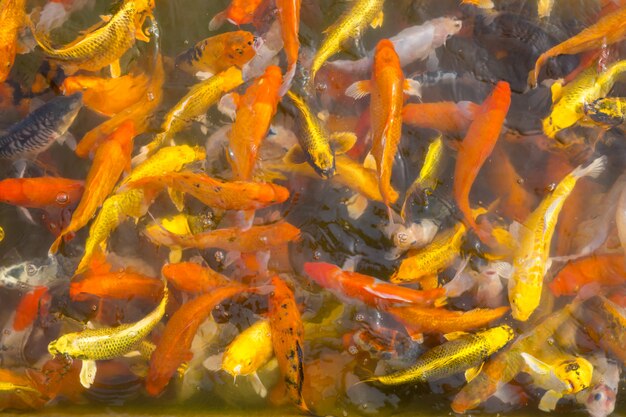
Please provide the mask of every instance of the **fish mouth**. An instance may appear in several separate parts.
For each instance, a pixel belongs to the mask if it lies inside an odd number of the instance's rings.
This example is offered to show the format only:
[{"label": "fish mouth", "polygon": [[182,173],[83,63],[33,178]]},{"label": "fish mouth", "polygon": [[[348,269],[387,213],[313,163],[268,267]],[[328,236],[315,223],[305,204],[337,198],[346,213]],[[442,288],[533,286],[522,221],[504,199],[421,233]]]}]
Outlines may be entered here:
[{"label": "fish mouth", "polygon": [[263,38],[261,37],[256,36],[253,40],[253,48],[256,52],[257,51],[263,46],[264,42]]}]

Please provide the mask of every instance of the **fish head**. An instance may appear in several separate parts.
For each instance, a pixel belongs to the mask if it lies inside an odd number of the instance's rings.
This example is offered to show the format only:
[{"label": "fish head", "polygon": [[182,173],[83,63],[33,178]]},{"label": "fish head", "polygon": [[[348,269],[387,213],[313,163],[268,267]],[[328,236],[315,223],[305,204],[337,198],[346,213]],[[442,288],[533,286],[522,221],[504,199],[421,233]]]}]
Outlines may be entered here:
[{"label": "fish head", "polygon": [[256,54],[259,45],[257,39],[261,39],[246,31],[237,31],[226,34],[227,38],[224,52],[225,58],[228,58],[231,63],[240,67],[252,59]]},{"label": "fish head", "polygon": [[83,92],[77,92],[68,96],[58,96],[49,103],[51,104],[50,111],[50,117],[54,118],[60,121],[61,130],[66,131],[73,122],[83,105]]},{"label": "fish head", "polygon": [[599,99],[589,103],[585,102],[583,106],[586,116],[595,122],[599,124],[610,126],[617,126],[624,122],[624,114],[618,101],[609,99]]},{"label": "fish head", "polygon": [[596,385],[590,389],[588,394],[584,400],[584,406],[591,417],[606,417],[611,414],[612,414],[615,408],[616,398],[616,392],[604,383]]},{"label": "fish head", "polygon": [[576,393],[590,386],[593,372],[593,365],[588,360],[578,357],[577,358],[569,359],[562,361],[555,367],[554,372],[557,378],[565,383],[567,387],[567,393]]},{"label": "fish head", "polygon": [[65,355],[69,354],[71,342],[70,344],[68,334],[50,342],[48,346],[48,351],[52,356],[61,355]]},{"label": "fish head", "polygon": [[310,161],[312,166],[318,175],[324,179],[329,179],[333,177],[335,173],[335,158],[334,153],[330,152],[324,152],[316,150],[310,150]]},{"label": "fish head", "polygon": [[400,68],[400,61],[393,44],[390,40],[386,39],[382,39],[377,45],[375,50],[374,61],[374,67],[375,71],[390,67],[395,68]]}]

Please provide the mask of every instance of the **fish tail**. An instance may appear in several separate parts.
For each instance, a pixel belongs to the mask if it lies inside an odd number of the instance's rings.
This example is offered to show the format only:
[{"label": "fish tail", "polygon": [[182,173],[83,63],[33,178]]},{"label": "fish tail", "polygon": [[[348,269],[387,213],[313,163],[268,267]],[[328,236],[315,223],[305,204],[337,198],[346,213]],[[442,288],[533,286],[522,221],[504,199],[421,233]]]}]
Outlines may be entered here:
[{"label": "fish tail", "polygon": [[209,23],[209,27],[208,25],[209,30],[213,31],[219,29],[223,24],[226,20],[226,12],[225,10],[215,15],[211,21]]},{"label": "fish tail", "polygon": [[606,168],[607,158],[606,156],[602,156],[592,161],[587,167],[578,166],[571,174],[574,178],[579,179],[585,177],[597,178],[604,170]]},{"label": "fish tail", "polygon": [[295,74],[296,68],[296,63],[292,63],[288,70],[283,79],[283,83],[280,89],[279,94],[281,97],[285,95],[289,89],[293,80]]},{"label": "fish tail", "polygon": [[48,252],[49,256],[51,256],[57,253],[65,235],[66,234],[62,231],[52,244]]}]

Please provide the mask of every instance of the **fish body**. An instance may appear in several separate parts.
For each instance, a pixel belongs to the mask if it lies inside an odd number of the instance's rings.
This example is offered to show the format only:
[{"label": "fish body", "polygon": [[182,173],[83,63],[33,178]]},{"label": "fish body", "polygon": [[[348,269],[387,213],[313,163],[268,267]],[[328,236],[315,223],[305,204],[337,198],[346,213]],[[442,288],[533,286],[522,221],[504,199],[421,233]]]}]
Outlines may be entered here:
[{"label": "fish body", "polygon": [[179,132],[185,129],[190,122],[206,113],[210,107],[218,101],[223,94],[237,87],[243,83],[241,70],[235,67],[231,67],[226,70],[217,74],[212,77],[193,86],[189,91],[167,114],[161,127],[161,131],[149,144],[142,148],[142,152],[151,155]]},{"label": "fish body", "polygon": [[464,134],[480,110],[480,105],[468,101],[456,102],[411,103],[406,105],[403,110],[403,122],[407,125],[437,130],[442,133],[457,136]]},{"label": "fish body", "polygon": [[290,398],[301,410],[309,412],[308,408],[302,396],[302,390],[304,379],[304,352],[304,327],[294,294],[278,276],[274,276],[271,281],[274,289],[269,298],[269,324],[273,349]]},{"label": "fish body", "polygon": [[118,11],[106,21],[104,25],[80,37],[69,44],[57,49],[51,45],[47,36],[42,34],[32,27],[32,31],[36,41],[46,56],[60,63],[68,68],[90,71],[97,71],[106,66],[116,63],[127,50],[134,45],[136,38],[148,42],[149,38],[144,33],[142,27],[146,18],[151,17],[154,7],[154,0],[125,0]]},{"label": "fish body", "polygon": [[175,287],[180,290],[195,293],[207,293],[217,288],[228,285],[230,282],[226,277],[210,268],[202,266],[192,262],[183,262],[181,263],[167,264],[162,267],[162,275]]},{"label": "fish body", "polygon": [[395,305],[402,305],[431,306],[441,301],[445,294],[445,289],[439,288],[422,291],[390,284],[384,281],[365,275],[354,272],[344,271],[340,268],[331,264],[319,262],[315,263],[309,262],[304,264],[304,270],[308,276],[321,286],[341,296],[359,300],[372,307],[389,309]]},{"label": "fish body", "polygon": [[17,52],[18,47],[17,45],[19,32],[26,22],[25,0],[3,0],[0,4],[0,22],[2,22],[2,26],[0,29],[0,83],[3,83],[8,77],[12,68]]},{"label": "fish body", "polygon": [[565,201],[580,178],[587,176],[598,176],[604,168],[606,161],[605,156],[594,160],[588,167],[579,166],[564,178],[550,195],[545,198],[526,220],[522,228],[518,249],[514,252],[513,274],[509,280],[508,293],[512,309],[512,316],[517,320],[526,321],[538,306],[541,296],[547,261],[549,256],[550,246],[560,211]]},{"label": "fish body", "polygon": [[611,64],[606,70],[599,74],[596,72],[596,68],[590,68],[584,71],[574,80],[563,87],[557,99],[553,98],[554,103],[549,116],[542,121],[544,133],[550,137],[554,137],[560,131],[573,125],[582,119],[585,114],[585,103],[591,103],[598,99],[606,96],[612,88],[617,79],[618,75],[626,70],[626,60],[622,60]]},{"label": "fish body", "polygon": [[228,251],[253,252],[266,250],[283,245],[295,240],[300,236],[300,232],[298,228],[284,221],[275,224],[254,226],[244,230],[235,227],[216,229],[212,231],[191,235],[175,235],[169,232],[162,232],[159,234],[150,235],[153,243],[184,248],[217,248]]},{"label": "fish body", "polygon": [[141,73],[136,75],[130,74],[115,78],[106,78],[94,76],[82,75],[76,75],[66,78],[63,82],[61,89],[64,95],[70,95],[79,92],[83,92],[83,101],[85,106],[106,116],[112,116],[122,111],[132,105],[140,101],[146,94],[150,80],[147,74]]},{"label": "fish body", "polygon": [[509,310],[509,307],[500,307],[493,309],[482,309],[480,308],[467,311],[454,311],[441,308],[426,308],[422,306],[395,306],[386,310],[404,325],[410,335],[414,335],[438,333],[445,334],[462,331],[467,331],[484,327],[491,322],[500,318]]},{"label": "fish body", "polygon": [[11,126],[5,134],[0,137],[0,158],[10,159],[31,158],[42,152],[52,145],[54,141],[60,139],[70,127],[82,106],[82,93],[76,93],[68,97],[58,96],[36,109],[21,121]]},{"label": "fish body", "polygon": [[279,92],[282,81],[281,69],[276,66],[269,66],[263,76],[259,77],[246,91],[243,96],[233,95],[237,108],[235,121],[228,135],[229,140],[228,157],[232,170],[236,178],[246,181],[251,179],[253,170],[256,163],[258,150],[269,129],[271,121],[275,115],[280,97]]},{"label": "fish body", "polygon": [[257,40],[253,34],[247,31],[231,31],[204,39],[195,44],[194,46],[176,57],[176,66],[180,69],[192,75],[199,73],[217,74],[228,69],[229,67],[234,66],[240,69],[256,55],[255,47]]},{"label": "fish body", "polygon": [[146,392],[153,397],[159,395],[167,385],[181,363],[192,358],[194,354],[190,351],[192,342],[201,323],[209,317],[213,309],[224,300],[244,291],[246,287],[239,285],[232,285],[218,288],[211,292],[200,296],[186,303],[171,316],[165,327],[160,340],[150,358],[149,370],[145,380]]},{"label": "fish body", "polygon": [[482,104],[469,128],[465,137],[460,145],[457,156],[454,174],[453,193],[458,207],[463,214],[464,220],[468,227],[475,231],[483,241],[487,238],[478,227],[471,211],[469,197],[472,186],[482,166],[491,153],[500,135],[511,101],[511,91],[508,83],[502,81],[497,83],[491,94]]},{"label": "fish body", "polygon": [[313,59],[310,74],[311,79],[313,82],[318,71],[328,59],[339,51],[344,43],[350,39],[359,37],[367,25],[371,24],[376,27],[382,24],[382,12],[384,0],[356,0],[350,10],[346,11],[334,24],[325,31],[326,36]]},{"label": "fish body", "polygon": [[2,288],[15,289],[22,291],[29,291],[38,287],[48,287],[57,280],[57,276],[61,270],[55,257],[49,257],[42,260],[38,260],[28,261],[13,265],[0,268],[0,285]]},{"label": "fish body", "polygon": [[576,54],[597,48],[608,46],[620,41],[626,37],[626,8],[622,7],[615,11],[601,18],[594,24],[584,29],[576,35],[551,48],[540,55],[536,61],[534,69],[529,73],[528,82],[529,86],[534,87],[536,86],[540,70],[549,58],[564,54]]},{"label": "fish body", "polygon": [[89,172],[85,182],[85,190],[79,204],[73,213],[70,223],[59,235],[50,249],[50,253],[55,253],[64,237],[74,233],[86,225],[114,188],[124,170],[129,171],[133,141],[135,134],[133,121],[128,121],[123,124],[103,143],[97,149]]},{"label": "fish body", "polygon": [[7,178],[0,181],[0,202],[17,206],[29,208],[66,207],[75,205],[79,202],[84,191],[84,181],[57,177],[39,177],[35,178]]},{"label": "fish body", "polygon": [[269,319],[261,319],[237,335],[233,341],[229,344],[224,353],[222,361],[222,369],[234,377],[254,374],[257,370],[268,362],[272,358],[273,354],[272,337]]},{"label": "fish body", "polygon": [[592,120],[598,124],[613,127],[618,126],[624,123],[626,116],[625,117],[626,107],[626,98],[620,97],[608,97],[604,98],[600,98],[590,103],[585,103],[584,108],[585,116]]},{"label": "fish body", "polygon": [[265,8],[266,0],[232,0],[227,8],[213,17],[209,24],[209,30],[216,30],[226,21],[238,26],[246,24],[252,23],[256,15],[261,13]]},{"label": "fish body", "polygon": [[605,254],[603,255],[593,255],[569,262],[561,269],[550,283],[549,286],[555,296],[572,296],[577,295],[578,291],[584,286],[595,282],[601,285],[616,286],[626,283],[626,269],[624,263],[624,256],[621,254]]},{"label": "fish body", "polygon": [[478,366],[490,356],[504,347],[514,336],[513,330],[507,324],[472,334],[463,335],[456,339],[446,342],[427,351],[420,356],[412,367],[389,375],[372,377],[368,381],[375,381],[387,385],[397,385],[415,382],[424,382],[441,379]]},{"label": "fish body", "polygon": [[466,231],[465,226],[459,223],[455,227],[440,234],[427,246],[421,249],[409,252],[407,257],[402,261],[398,270],[391,276],[391,282],[395,283],[412,282],[416,282],[423,278],[437,274],[447,267],[458,257],[463,237]]},{"label": "fish body", "polygon": [[164,286],[163,297],[158,306],[142,319],[134,323],[123,324],[117,327],[96,329],[86,329],[80,332],[68,333],[53,341],[48,346],[48,352],[54,356],[58,354],[84,360],[101,360],[112,359],[123,355],[133,350],[140,341],[144,339],[161,320],[164,314],[168,299],[168,290]]},{"label": "fish body", "polygon": [[281,97],[285,94],[289,87],[295,73],[298,57],[300,45],[299,38],[299,33],[301,0],[277,0],[276,3],[283,41],[283,47],[286,55],[288,67],[286,76],[281,87],[280,93]]}]

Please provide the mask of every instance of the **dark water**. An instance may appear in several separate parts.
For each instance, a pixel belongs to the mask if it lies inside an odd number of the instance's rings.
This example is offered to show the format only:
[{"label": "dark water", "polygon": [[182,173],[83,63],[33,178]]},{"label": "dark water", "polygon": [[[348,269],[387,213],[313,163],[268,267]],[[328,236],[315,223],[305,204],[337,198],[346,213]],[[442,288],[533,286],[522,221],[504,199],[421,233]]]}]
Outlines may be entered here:
[{"label": "dark water", "polygon": [[[450,401],[466,381],[459,375],[429,384],[388,388],[367,384],[353,385],[374,369],[379,359],[398,369],[410,365],[426,348],[409,340],[392,317],[355,303],[346,303],[339,319],[329,324],[324,320],[341,302],[312,283],[302,271],[303,262],[322,261],[338,265],[357,258],[356,271],[387,280],[398,267],[401,259],[387,259],[394,243],[384,229],[388,217],[384,204],[370,201],[363,215],[356,220],[349,216],[346,203],[356,192],[335,182],[289,174],[287,179],[278,181],[289,188],[293,196],[285,204],[260,212],[259,218],[277,212],[302,231],[302,239],[290,245],[288,254],[272,264],[279,272],[289,272],[305,321],[313,331],[306,334],[305,361],[318,370],[308,388],[313,394],[318,415],[365,415],[432,416],[451,415]],[[464,30],[436,51],[437,67],[422,60],[403,69],[407,76],[440,71],[456,75],[451,80],[423,84],[422,102],[469,100],[480,104],[500,79],[508,81],[514,94],[505,126],[508,133],[524,139],[541,135],[541,121],[550,110],[550,91],[545,85],[527,92],[526,78],[539,53],[575,34],[591,23],[601,8],[596,1],[557,1],[549,21],[538,21],[535,1],[497,1],[498,14],[479,11],[455,1],[387,0],[383,28],[365,31],[361,41],[366,51],[372,50],[380,39],[395,35],[400,29],[446,15],[463,20]],[[202,359],[220,353],[236,334],[268,312],[266,296],[251,296],[224,303],[202,327],[194,343],[195,355],[184,378],[174,380],[159,399],[149,398],[144,391],[140,372],[126,366],[124,359],[109,361],[107,373],[80,397],[81,406],[62,398],[31,415],[240,415],[257,416],[298,415],[294,408],[256,396],[248,378],[238,377],[236,384],[228,374],[204,370]],[[21,292],[0,289],[0,315],[5,323],[3,366],[17,369],[40,366],[48,342],[94,317],[97,303],[71,303],[66,292],[69,280],[82,252],[88,230],[86,226],[60,256],[58,277],[51,287],[50,318],[36,322],[36,331],[21,342],[10,339],[9,315],[15,310]],[[540,148],[530,140],[509,141],[504,145],[520,178],[539,202],[554,180],[542,175],[551,152],[561,152],[574,165],[591,160],[588,155],[609,155],[608,172],[597,181],[594,193],[605,192],[626,167],[624,133],[621,129],[588,128],[563,137],[567,143]],[[236,29],[227,22],[217,33],[208,31],[208,23],[229,1],[157,0],[155,15],[159,27],[161,53],[171,59],[203,38]],[[0,247],[0,265],[7,266],[26,261],[41,265],[54,238],[41,224],[30,224],[13,206],[0,205],[0,224],[6,236]],[[153,247],[137,230],[152,220],[146,215],[137,225],[127,221],[111,236],[109,251],[155,275],[167,259],[167,249]],[[438,135],[435,131],[405,126],[392,181],[401,196],[417,176],[428,144]],[[304,57],[320,46],[323,30],[337,19],[351,3],[343,1],[303,0],[300,32]],[[450,206],[455,153],[446,152],[446,168],[440,175],[442,184],[427,206],[411,205],[411,219],[436,219],[444,229],[457,221]],[[166,113],[196,81],[167,64],[163,103],[153,117],[149,131],[135,139],[135,151],[153,137]],[[56,144],[39,159],[60,176],[85,179],[91,162],[75,156],[67,147]],[[363,328],[399,332],[401,340],[386,350],[377,348],[350,350],[341,337]],[[112,8],[107,1],[98,1],[78,12],[54,34],[55,41],[68,41]],[[336,101],[328,97],[322,81],[311,107],[350,119],[367,110],[367,101]],[[204,145],[207,138],[230,121],[213,107],[208,114],[208,132],[197,122],[179,136],[180,142]],[[11,78],[27,91],[43,61],[40,51],[18,56]],[[528,388],[529,404],[522,409],[491,401],[478,413],[517,416],[545,415],[536,410],[539,392]],[[153,307],[139,300],[134,303],[113,302],[106,306],[117,323],[138,320]],[[549,62],[541,78],[561,78],[580,64],[580,56],[563,56]],[[489,185],[488,174],[482,172],[472,192],[471,202],[487,206],[498,198]],[[77,139],[104,119],[85,108],[69,130]],[[187,250],[183,259],[202,258],[207,264],[227,274],[234,272],[217,260],[215,251]],[[210,175],[229,179],[223,152],[209,154]],[[144,60],[154,45],[139,43],[123,58],[123,66]],[[556,415],[586,415],[583,408],[570,399],[559,404]],[[274,364],[261,369],[260,376],[270,391],[280,377]],[[150,211],[156,217],[175,213],[166,197],[160,197]],[[449,301],[452,307],[467,310],[478,304],[468,295]],[[361,53],[351,43],[336,58],[353,59]],[[626,414],[622,382],[614,415]],[[243,27],[261,36],[274,18],[269,14],[258,30],[251,26]],[[275,122],[293,123],[287,109],[281,106]],[[507,316],[503,321],[520,332],[530,330],[532,325],[521,325]],[[3,128],[20,117],[8,111],[0,115]],[[194,214],[207,210],[188,198],[187,212]],[[0,169],[2,178],[15,176],[15,169],[4,163]],[[442,285],[454,277],[454,269],[444,271],[439,278]],[[625,84],[618,81],[610,95],[623,96]],[[614,57],[624,57],[623,42],[610,50]],[[42,175],[40,167],[29,167],[28,176]],[[427,346],[439,344],[436,337],[426,339]],[[46,101],[54,94],[48,91],[40,99]],[[568,240],[557,232],[554,241]],[[37,221],[43,212],[31,211]],[[555,301],[556,309],[563,307],[563,300]],[[591,144],[602,133],[602,141]],[[550,302],[543,306],[548,314]]]}]

